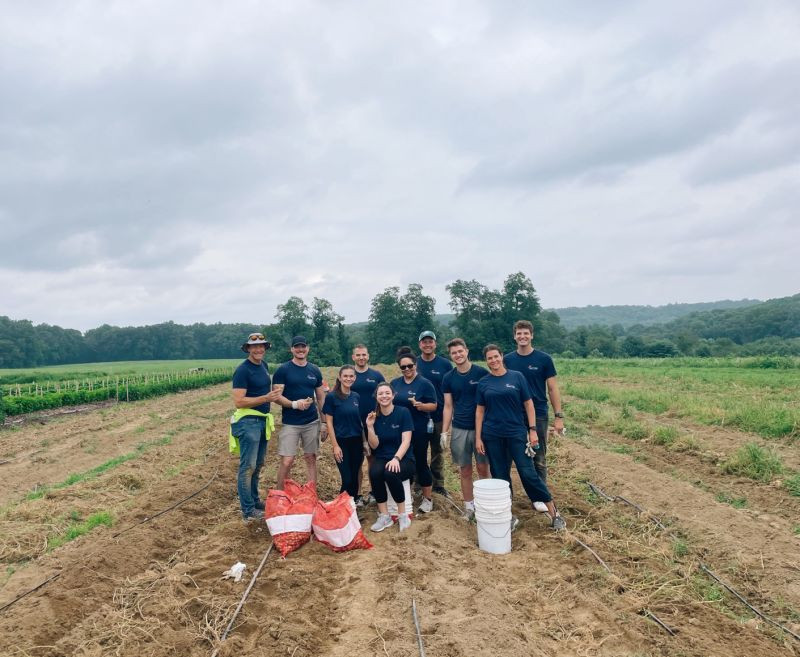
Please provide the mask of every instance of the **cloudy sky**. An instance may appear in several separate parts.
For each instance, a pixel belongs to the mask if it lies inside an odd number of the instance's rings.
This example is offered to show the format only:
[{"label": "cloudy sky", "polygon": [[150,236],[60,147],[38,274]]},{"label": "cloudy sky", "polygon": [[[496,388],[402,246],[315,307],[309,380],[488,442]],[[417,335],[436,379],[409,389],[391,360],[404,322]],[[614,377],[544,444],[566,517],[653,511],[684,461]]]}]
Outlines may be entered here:
[{"label": "cloudy sky", "polygon": [[277,305],[292,295],[327,298],[348,321],[366,320],[371,298],[388,286],[419,282],[447,313],[445,285],[460,277],[499,287],[507,274],[521,270],[531,278],[545,306],[667,303],[785,296],[799,291],[800,187],[800,5],[793,0],[674,2],[335,2],[88,1],[3,3],[0,35],[0,314],[84,330],[105,323],[133,326],[158,322],[272,321]]}]

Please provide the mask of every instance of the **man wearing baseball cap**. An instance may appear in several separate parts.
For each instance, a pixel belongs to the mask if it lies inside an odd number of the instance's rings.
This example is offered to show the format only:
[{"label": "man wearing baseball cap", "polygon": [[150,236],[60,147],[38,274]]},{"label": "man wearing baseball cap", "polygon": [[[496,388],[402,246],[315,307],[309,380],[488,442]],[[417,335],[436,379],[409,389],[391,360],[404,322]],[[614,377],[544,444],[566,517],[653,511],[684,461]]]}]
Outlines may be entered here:
[{"label": "man wearing baseball cap", "polygon": [[261,500],[258,489],[259,477],[266,455],[268,441],[267,424],[271,420],[270,403],[277,401],[280,395],[279,391],[271,391],[271,382],[268,368],[264,360],[266,352],[271,346],[263,334],[255,332],[250,334],[240,348],[249,355],[236,369],[233,376],[232,391],[234,405],[237,409],[231,419],[231,433],[238,441],[240,460],[237,479],[237,489],[243,520],[247,522],[263,517],[264,504]]},{"label": "man wearing baseball cap", "polygon": [[279,433],[278,453],[280,457],[276,487],[281,490],[290,471],[299,446],[302,445],[308,473],[308,481],[317,481],[317,457],[320,445],[320,411],[326,397],[321,369],[307,360],[309,350],[307,338],[298,335],[292,338],[290,349],[292,359],[282,364],[276,371],[274,377],[275,388],[281,394],[277,401],[283,408],[282,415],[282,427]]},{"label": "man wearing baseball cap", "polygon": [[444,486],[443,468],[444,464],[443,449],[439,439],[442,429],[444,398],[442,387],[442,382],[445,375],[452,370],[453,366],[450,361],[436,354],[436,334],[430,330],[421,331],[418,339],[421,355],[417,362],[417,370],[420,375],[432,383],[436,392],[437,400],[436,410],[431,414],[434,424],[433,434],[435,439],[431,441],[431,456],[430,467],[433,477],[433,492],[447,496],[448,494]]}]

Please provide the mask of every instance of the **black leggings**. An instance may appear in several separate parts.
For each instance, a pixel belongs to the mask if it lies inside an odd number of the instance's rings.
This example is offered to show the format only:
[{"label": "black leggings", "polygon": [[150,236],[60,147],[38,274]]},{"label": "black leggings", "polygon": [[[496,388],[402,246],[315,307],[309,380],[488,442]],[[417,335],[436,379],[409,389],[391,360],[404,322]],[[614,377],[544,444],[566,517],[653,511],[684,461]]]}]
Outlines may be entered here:
[{"label": "black leggings", "polygon": [[388,487],[395,502],[401,503],[406,502],[403,481],[412,477],[414,473],[414,466],[409,458],[404,458],[400,463],[400,472],[390,472],[385,467],[389,460],[375,457],[369,468],[369,476],[373,494],[377,503],[386,503],[388,498],[386,488]]},{"label": "black leggings", "polygon": [[428,447],[434,434],[430,434],[425,431],[412,433],[412,447],[416,463],[416,483],[422,487],[427,487],[433,485],[433,479],[432,472],[428,463]]},{"label": "black leggings", "polygon": [[356,499],[358,492],[358,485],[364,456],[361,436],[341,438],[337,437],[337,443],[342,450],[343,456],[342,461],[337,463],[341,478],[341,488],[340,492],[346,492]]}]

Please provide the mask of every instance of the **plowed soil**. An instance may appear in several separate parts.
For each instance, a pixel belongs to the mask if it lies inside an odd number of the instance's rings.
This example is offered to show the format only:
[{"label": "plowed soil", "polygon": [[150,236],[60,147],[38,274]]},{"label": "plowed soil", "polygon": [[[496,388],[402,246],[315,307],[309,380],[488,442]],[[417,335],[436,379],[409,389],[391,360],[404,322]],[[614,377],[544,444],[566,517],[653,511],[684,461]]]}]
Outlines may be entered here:
[{"label": "plowed soil", "polygon": [[[740,655],[763,657],[800,654],[800,642],[755,616],[700,569],[701,562],[742,594],[750,603],[800,635],[800,542],[796,501],[783,488],[725,476],[697,455],[696,471],[714,486],[747,495],[747,510],[715,501],[715,492],[693,481],[692,455],[669,456],[655,446],[637,445],[638,454],[622,454],[561,437],[551,446],[551,485],[569,530],[554,534],[546,517],[531,510],[519,485],[514,488],[514,512],[523,520],[508,555],[489,555],[476,548],[476,529],[461,517],[455,476],[450,476],[453,503],[437,495],[433,513],[415,519],[409,532],[400,535],[394,527],[378,535],[369,533],[375,508],[365,511],[362,523],[374,549],[336,554],[314,541],[283,559],[272,552],[226,642],[218,641],[271,540],[265,526],[241,523],[235,488],[237,460],[227,453],[228,389],[227,385],[31,423],[0,432],[0,493],[0,608],[55,574],[59,576],[0,612],[0,655],[208,656],[218,647],[220,656],[419,655],[411,608],[416,601],[427,656],[520,655],[675,656]],[[102,510],[115,520],[59,546],[52,545],[69,528]],[[338,493],[338,475],[327,445],[323,445],[319,495],[329,500]],[[644,513],[620,501],[608,501],[589,491],[588,482],[639,505]],[[247,563],[244,579],[237,583],[220,577],[236,560]],[[275,445],[271,445],[262,482],[264,490],[275,481]],[[134,526],[206,486],[197,495],[166,514]],[[93,474],[85,474],[123,454],[131,458]],[[25,499],[38,485],[51,487],[41,498]],[[298,459],[293,476],[303,482],[304,466]],[[736,434],[726,429],[724,441],[736,442]],[[592,548],[608,569],[577,542]],[[72,472],[86,475],[66,485]],[[653,615],[673,631],[672,635],[654,621]]]}]

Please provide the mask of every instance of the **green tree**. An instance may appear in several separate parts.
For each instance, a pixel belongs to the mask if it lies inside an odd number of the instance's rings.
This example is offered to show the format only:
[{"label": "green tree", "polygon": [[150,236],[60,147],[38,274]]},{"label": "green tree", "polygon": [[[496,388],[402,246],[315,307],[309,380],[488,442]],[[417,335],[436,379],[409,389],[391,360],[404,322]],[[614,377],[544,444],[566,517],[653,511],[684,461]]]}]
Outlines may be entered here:
[{"label": "green tree", "polygon": [[310,332],[311,327],[309,323],[309,308],[301,298],[296,296],[291,296],[285,303],[277,305],[277,312],[275,316],[277,320],[277,332],[276,341],[281,339],[287,347],[294,335],[303,335],[307,337]]}]

